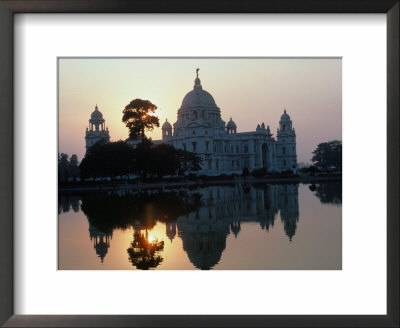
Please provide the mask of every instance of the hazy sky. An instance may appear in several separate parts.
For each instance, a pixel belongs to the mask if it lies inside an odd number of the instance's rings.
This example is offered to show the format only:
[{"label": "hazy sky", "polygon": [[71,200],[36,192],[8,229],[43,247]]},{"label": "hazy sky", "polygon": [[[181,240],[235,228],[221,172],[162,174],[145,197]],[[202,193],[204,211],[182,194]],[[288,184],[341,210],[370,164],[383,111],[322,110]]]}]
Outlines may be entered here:
[{"label": "hazy sky", "polygon": [[[231,116],[236,124],[239,132],[254,131],[257,125],[263,122],[270,127],[274,137],[284,108],[291,117],[297,136],[298,162],[310,162],[312,152],[319,143],[342,138],[342,76],[341,59],[283,59],[261,58],[198,58],[182,59],[152,58],[110,58],[106,59],[80,58],[60,58],[59,63],[59,152],[78,155],[80,161],[85,154],[85,131],[91,114],[97,104],[108,126],[112,141],[125,140],[128,136],[128,130],[122,122],[122,109],[134,98],[148,99],[158,107],[157,114],[160,119],[160,126],[167,119],[173,124],[176,120],[176,115],[184,96],[193,88],[196,67],[200,68],[199,75],[203,88],[212,95],[221,111],[222,119],[227,123]],[[161,127],[146,135],[154,140],[161,139]]]}]

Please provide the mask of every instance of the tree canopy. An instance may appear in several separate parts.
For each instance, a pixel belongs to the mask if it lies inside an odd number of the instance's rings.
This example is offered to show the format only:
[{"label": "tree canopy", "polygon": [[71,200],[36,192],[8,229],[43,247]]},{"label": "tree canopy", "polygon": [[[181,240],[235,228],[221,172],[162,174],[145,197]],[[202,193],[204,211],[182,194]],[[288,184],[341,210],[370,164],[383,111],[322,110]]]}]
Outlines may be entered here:
[{"label": "tree canopy", "polygon": [[69,159],[69,155],[64,153],[62,153],[58,155],[58,180],[63,182],[67,182],[70,178],[75,179],[80,176],[79,163],[78,158],[76,154],[73,154]]},{"label": "tree canopy", "polygon": [[136,139],[140,136],[143,141],[145,138],[145,131],[152,131],[156,127],[160,126],[158,117],[151,115],[158,107],[149,101],[149,100],[135,99],[128,104],[124,107],[122,121],[129,129],[129,136],[134,139]]},{"label": "tree canopy", "polygon": [[96,144],[89,148],[80,166],[82,178],[97,177],[111,177],[127,175],[133,171],[134,159],[135,153],[133,149],[123,141],[113,142],[98,141]]},{"label": "tree canopy", "polygon": [[328,142],[322,143],[321,142],[313,152],[314,155],[311,160],[315,163],[315,166],[319,169],[324,170],[328,170],[332,169],[337,170],[342,170],[342,142],[337,140]]},{"label": "tree canopy", "polygon": [[201,158],[197,155],[187,151],[175,149],[173,146],[165,144],[153,145],[150,140],[144,139],[135,150],[123,141],[113,142],[108,142],[100,141],[88,149],[84,159],[82,161],[80,167],[83,180],[89,178],[106,177],[127,176],[131,174],[137,175],[145,179],[150,175],[156,177],[183,175],[187,172],[191,172],[200,170]]}]

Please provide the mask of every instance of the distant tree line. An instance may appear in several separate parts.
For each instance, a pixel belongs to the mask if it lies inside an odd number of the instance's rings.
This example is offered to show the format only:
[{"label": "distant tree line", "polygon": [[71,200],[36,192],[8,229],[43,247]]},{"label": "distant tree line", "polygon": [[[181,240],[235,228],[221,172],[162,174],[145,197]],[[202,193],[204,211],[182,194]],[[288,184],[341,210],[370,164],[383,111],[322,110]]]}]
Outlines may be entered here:
[{"label": "distant tree line", "polygon": [[70,155],[63,153],[59,154],[58,155],[58,180],[61,182],[66,182],[70,180],[76,180],[80,175],[79,163],[78,158],[76,154],[71,155],[70,159],[69,156]]},{"label": "distant tree line", "polygon": [[86,154],[80,165],[82,179],[108,177],[112,178],[119,177],[127,177],[134,174],[144,180],[150,177],[155,177],[160,178],[164,176],[168,176],[185,175],[186,173],[200,170],[201,161],[200,157],[193,153],[175,148],[167,144],[154,145],[150,140],[145,139],[134,149],[123,141],[113,142],[106,142],[100,141],[88,149]]}]

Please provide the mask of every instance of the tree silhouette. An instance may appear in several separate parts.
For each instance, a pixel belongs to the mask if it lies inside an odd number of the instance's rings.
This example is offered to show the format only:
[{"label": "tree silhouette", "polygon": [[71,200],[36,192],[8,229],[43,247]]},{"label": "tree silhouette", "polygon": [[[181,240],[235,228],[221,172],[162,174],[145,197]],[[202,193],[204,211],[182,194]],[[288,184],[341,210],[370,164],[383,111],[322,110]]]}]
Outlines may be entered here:
[{"label": "tree silhouette", "polygon": [[58,180],[61,181],[68,181],[68,175],[69,159],[69,155],[68,155],[64,153],[60,153],[58,157]]},{"label": "tree silhouette", "polygon": [[322,143],[321,142],[313,152],[314,155],[311,160],[314,162],[316,167],[323,170],[333,169],[340,170],[342,169],[342,142],[337,140],[328,142]]},{"label": "tree silhouette", "polygon": [[191,172],[198,171],[201,169],[201,165],[202,159],[195,153],[179,149],[176,150],[176,155],[178,159],[178,174],[183,176],[185,172]]},{"label": "tree silhouette", "polygon": [[140,176],[143,180],[147,180],[147,174],[154,172],[156,166],[163,164],[155,162],[153,155],[154,155],[152,150],[153,144],[149,139],[145,139],[140,143],[139,143],[134,151],[134,172]]},{"label": "tree silhouette", "polygon": [[83,178],[94,177],[111,177],[127,175],[133,171],[134,159],[135,153],[133,149],[123,141],[113,142],[98,141],[96,144],[89,148],[85,156],[80,165],[81,174]]},{"label": "tree silhouette", "polygon": [[158,117],[150,114],[154,113],[157,108],[157,106],[153,104],[148,100],[134,99],[129,104],[124,107],[122,121],[129,129],[129,134],[130,138],[136,139],[140,136],[143,142],[145,138],[145,131],[152,131],[156,125],[156,128],[160,126]]},{"label": "tree silhouette", "polygon": [[[165,192],[160,191],[156,192],[145,191],[137,193],[126,192],[123,196],[118,193],[112,194],[98,193],[84,193],[81,197],[81,209],[86,216],[90,224],[94,226],[99,230],[105,233],[109,232],[115,229],[126,229],[130,227],[145,229],[152,229],[155,225],[157,221],[167,222],[176,221],[178,217],[192,212],[201,207],[203,203],[200,194],[196,193],[189,193],[186,191],[181,191],[177,192],[173,191]],[[151,208],[152,216],[147,215],[149,208]]]},{"label": "tree silhouette", "polygon": [[76,154],[72,154],[70,159],[68,168],[69,174],[69,176],[75,179],[80,176],[79,163],[78,158]]},{"label": "tree silhouette", "polygon": [[163,260],[160,254],[164,247],[164,241],[160,241],[156,240],[149,242],[147,229],[144,235],[140,230],[134,230],[134,239],[131,244],[127,251],[129,255],[129,261],[138,269],[146,270],[157,267]]}]

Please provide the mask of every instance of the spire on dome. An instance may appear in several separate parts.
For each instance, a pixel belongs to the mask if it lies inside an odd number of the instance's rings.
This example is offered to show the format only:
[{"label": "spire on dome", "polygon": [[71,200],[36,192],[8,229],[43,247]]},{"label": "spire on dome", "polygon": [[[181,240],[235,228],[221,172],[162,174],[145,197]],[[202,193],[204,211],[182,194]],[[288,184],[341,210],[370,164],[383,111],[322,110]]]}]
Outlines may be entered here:
[{"label": "spire on dome", "polygon": [[98,107],[96,103],[95,110],[98,110]]},{"label": "spire on dome", "polygon": [[198,89],[196,88],[202,89],[201,82],[198,76],[199,75],[198,71],[199,73],[199,68],[197,68],[196,71],[196,77],[194,87],[194,89]]}]

